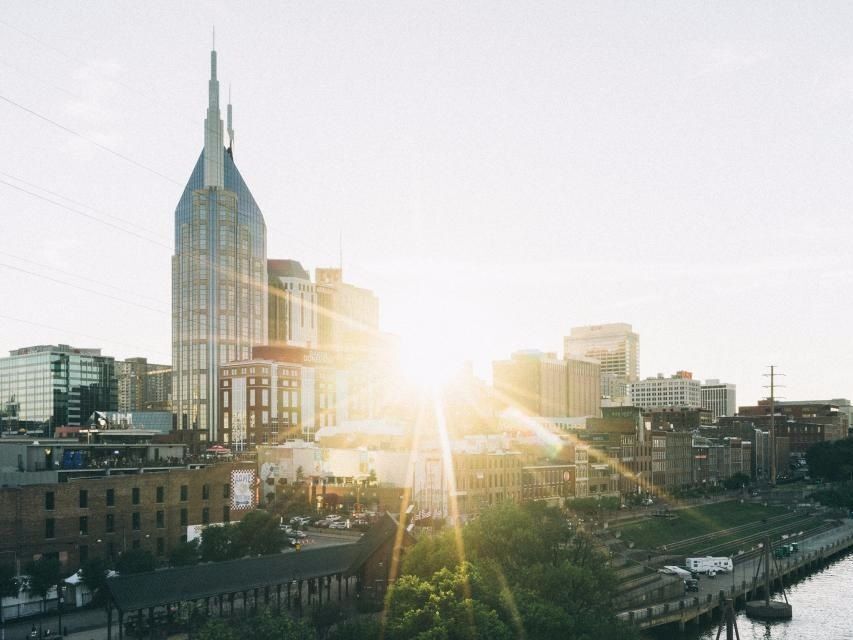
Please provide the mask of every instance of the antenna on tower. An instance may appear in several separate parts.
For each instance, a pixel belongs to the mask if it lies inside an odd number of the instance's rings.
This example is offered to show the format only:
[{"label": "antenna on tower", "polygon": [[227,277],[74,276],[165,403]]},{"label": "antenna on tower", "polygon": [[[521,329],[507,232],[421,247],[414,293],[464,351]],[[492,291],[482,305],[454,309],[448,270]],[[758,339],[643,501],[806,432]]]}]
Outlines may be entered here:
[{"label": "antenna on tower", "polygon": [[213,25],[212,28],[212,49],[215,50],[215,25]]}]

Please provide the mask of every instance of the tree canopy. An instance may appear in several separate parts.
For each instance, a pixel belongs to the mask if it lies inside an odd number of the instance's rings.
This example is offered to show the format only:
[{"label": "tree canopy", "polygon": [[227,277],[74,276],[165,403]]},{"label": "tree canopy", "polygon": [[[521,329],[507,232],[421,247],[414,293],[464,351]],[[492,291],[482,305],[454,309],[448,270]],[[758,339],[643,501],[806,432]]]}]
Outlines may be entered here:
[{"label": "tree canopy", "polygon": [[106,581],[109,567],[106,561],[100,557],[94,557],[87,561],[81,568],[81,578],[83,583],[89,590],[92,594],[92,601],[99,604],[106,602]]},{"label": "tree canopy", "polygon": [[419,541],[406,555],[401,577],[388,593],[386,617],[388,640],[408,638],[495,638],[524,636],[539,639],[636,638],[635,631],[616,621],[612,607],[615,581],[604,554],[590,537],[572,532],[558,510],[537,503],[521,506],[503,503],[486,511],[476,520],[462,528],[459,538],[453,529]]},{"label": "tree canopy", "polygon": [[121,554],[116,562],[116,571],[120,574],[134,574],[147,572],[155,570],[157,565],[156,559],[151,552],[143,549],[129,549]]},{"label": "tree canopy", "polygon": [[845,437],[845,439],[828,442],[820,442],[813,445],[807,450],[806,457],[809,470],[812,477],[833,481],[844,480],[853,480],[853,439]]},{"label": "tree canopy", "polygon": [[59,560],[54,558],[43,558],[30,562],[27,566],[26,571],[28,576],[26,584],[26,591],[31,595],[39,597],[45,600],[49,591],[53,588],[57,586],[61,578],[60,573],[61,569]]}]

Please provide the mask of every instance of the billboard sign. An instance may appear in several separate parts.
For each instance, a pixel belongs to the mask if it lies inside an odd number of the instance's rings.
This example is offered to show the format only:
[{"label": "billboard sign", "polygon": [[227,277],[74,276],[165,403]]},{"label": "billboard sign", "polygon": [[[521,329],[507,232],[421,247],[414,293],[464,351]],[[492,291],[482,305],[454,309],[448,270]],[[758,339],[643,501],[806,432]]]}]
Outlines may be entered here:
[{"label": "billboard sign", "polygon": [[255,470],[251,469],[231,470],[231,503],[230,508],[233,510],[247,510],[256,507],[255,492],[255,487],[257,480]]}]

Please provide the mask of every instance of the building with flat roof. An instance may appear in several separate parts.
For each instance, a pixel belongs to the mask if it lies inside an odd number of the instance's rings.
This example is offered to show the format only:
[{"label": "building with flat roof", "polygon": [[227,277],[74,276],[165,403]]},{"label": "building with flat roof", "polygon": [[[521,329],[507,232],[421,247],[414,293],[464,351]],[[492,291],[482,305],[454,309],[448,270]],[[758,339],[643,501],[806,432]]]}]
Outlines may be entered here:
[{"label": "building with flat roof", "polygon": [[170,410],[169,401],[171,393],[171,366],[149,363],[145,357],[134,357],[115,362],[118,392],[118,412],[131,412],[147,410]]},{"label": "building with flat roof", "polygon": [[698,408],[702,407],[701,394],[701,381],[692,379],[692,373],[685,371],[680,371],[669,377],[664,377],[662,374],[631,383],[629,387],[630,400],[632,405],[646,409],[666,407],[691,408]]},{"label": "building with flat roof", "polygon": [[297,260],[289,260],[269,259],[268,263],[269,291],[269,300],[268,343],[273,346],[292,346],[315,349],[318,345],[318,324],[316,288],[308,273]]},{"label": "building with flat roof", "polygon": [[504,404],[511,404],[534,416],[551,417],[596,416],[600,414],[599,378],[599,367],[596,360],[580,357],[559,360],[554,353],[546,353],[536,350],[514,352],[509,360],[493,362],[493,382],[500,401]]},{"label": "building with flat roof", "polygon": [[707,409],[711,414],[712,420],[716,421],[720,416],[734,416],[737,410],[736,397],[736,385],[729,383],[722,383],[716,379],[707,379],[701,386],[701,405],[703,409]]},{"label": "building with flat roof", "polygon": [[0,426],[5,432],[23,429],[39,430],[51,436],[56,428],[68,425],[75,426],[83,425],[94,411],[115,411],[117,407],[117,383],[114,358],[101,355],[101,349],[82,349],[60,344],[33,346],[10,351],[9,357],[0,358]]},{"label": "building with flat roof", "polygon": [[613,393],[618,393],[622,385],[638,380],[640,375],[639,358],[640,353],[639,335],[632,330],[632,325],[625,323],[610,323],[612,324],[592,325],[571,328],[570,335],[564,338],[564,357],[573,357],[577,356],[593,358],[599,361],[602,384],[601,392],[602,396],[614,398]]}]

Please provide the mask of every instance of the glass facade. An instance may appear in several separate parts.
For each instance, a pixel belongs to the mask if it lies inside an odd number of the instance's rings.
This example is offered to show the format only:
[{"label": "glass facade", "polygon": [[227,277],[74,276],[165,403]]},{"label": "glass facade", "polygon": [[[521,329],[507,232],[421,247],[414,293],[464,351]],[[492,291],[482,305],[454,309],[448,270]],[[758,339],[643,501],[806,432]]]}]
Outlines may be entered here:
[{"label": "glass facade", "polygon": [[172,399],[179,429],[199,429],[209,442],[220,440],[217,411],[219,366],[230,361],[250,358],[252,346],[266,344],[268,307],[267,294],[266,227],[262,213],[234,163],[231,152],[222,148],[224,171],[224,188],[204,186],[204,155],[200,156],[175,212],[175,254],[172,261],[173,379]]},{"label": "glass facade", "polygon": [[0,359],[0,413],[4,430],[23,428],[42,428],[50,435],[57,426],[83,426],[94,411],[115,411],[117,407],[117,384],[114,358],[100,355],[100,349],[78,349],[65,345],[54,346],[46,345],[13,350],[8,357]]}]

